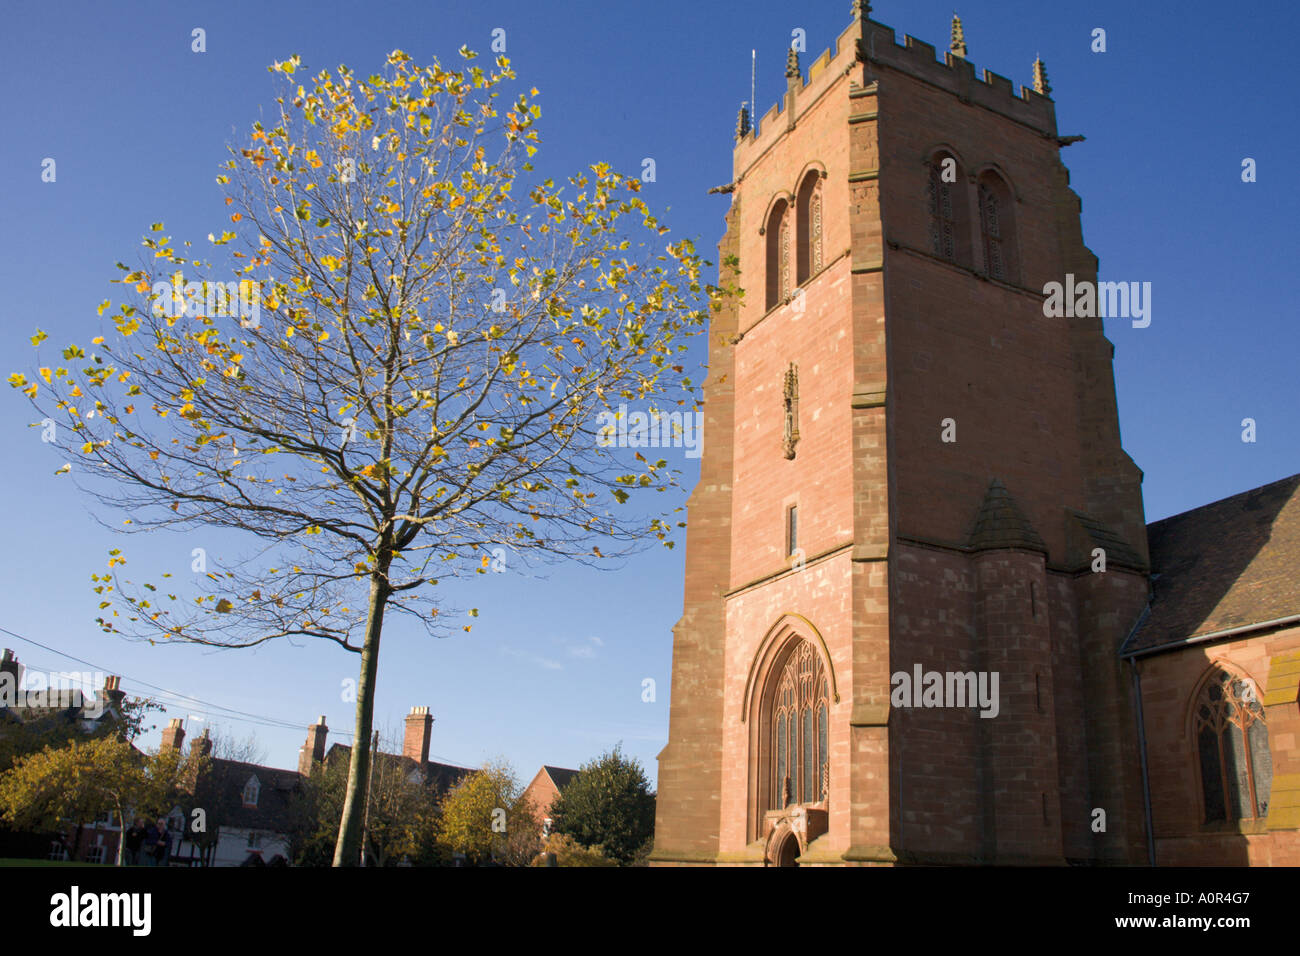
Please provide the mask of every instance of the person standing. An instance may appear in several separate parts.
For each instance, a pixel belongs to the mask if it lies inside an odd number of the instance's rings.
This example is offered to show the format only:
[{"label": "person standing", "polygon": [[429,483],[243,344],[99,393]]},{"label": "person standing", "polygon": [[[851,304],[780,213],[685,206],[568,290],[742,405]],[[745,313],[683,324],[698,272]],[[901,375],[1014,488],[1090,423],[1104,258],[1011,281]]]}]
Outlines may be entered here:
[{"label": "person standing", "polygon": [[143,818],[136,816],[132,825],[127,831],[124,838],[125,848],[125,866],[140,866],[140,851],[145,839],[146,831]]},{"label": "person standing", "polygon": [[158,835],[153,850],[156,866],[168,866],[171,848],[171,835],[167,821],[163,819],[159,819],[156,824],[155,829]]},{"label": "person standing", "polygon": [[156,824],[150,823],[146,828],[140,854],[140,862],[146,866],[156,866],[158,863],[156,851],[160,840],[161,834]]}]

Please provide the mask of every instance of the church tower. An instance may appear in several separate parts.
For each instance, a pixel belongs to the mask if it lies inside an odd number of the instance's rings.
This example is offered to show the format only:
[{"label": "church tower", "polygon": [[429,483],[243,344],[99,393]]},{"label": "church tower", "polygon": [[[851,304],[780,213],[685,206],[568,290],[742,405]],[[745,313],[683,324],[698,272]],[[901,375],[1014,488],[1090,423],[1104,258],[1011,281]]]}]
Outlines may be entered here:
[{"label": "church tower", "polygon": [[1097,260],[1082,242],[1079,199],[1069,186],[1045,67],[1036,61],[1031,90],[970,64],[960,20],[941,62],[932,46],[871,20],[869,3],[857,0],[849,28],[806,68],[790,51],[784,100],[753,123],[741,110],[720,269],[746,293],[712,318],[701,477],[689,501],[684,613],[675,629],[669,743],[660,755],[655,863],[751,865],[1121,863],[1145,861],[1145,818],[1130,685],[1117,653],[1147,603],[1147,551],[1140,472],[1121,447],[1109,343],[1098,318],[1047,318],[1043,287],[1050,282],[1096,282]]}]

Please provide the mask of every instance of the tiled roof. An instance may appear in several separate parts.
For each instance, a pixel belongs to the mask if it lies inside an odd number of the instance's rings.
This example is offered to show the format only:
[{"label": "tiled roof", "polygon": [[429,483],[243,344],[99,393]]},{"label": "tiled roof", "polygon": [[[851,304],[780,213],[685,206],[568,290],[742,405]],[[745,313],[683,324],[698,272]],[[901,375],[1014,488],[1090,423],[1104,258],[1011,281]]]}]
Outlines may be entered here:
[{"label": "tiled roof", "polygon": [[1147,526],[1153,576],[1150,615],[1126,645],[1125,652],[1145,650],[1233,628],[1272,621],[1300,613],[1300,474],[1153,523]]}]

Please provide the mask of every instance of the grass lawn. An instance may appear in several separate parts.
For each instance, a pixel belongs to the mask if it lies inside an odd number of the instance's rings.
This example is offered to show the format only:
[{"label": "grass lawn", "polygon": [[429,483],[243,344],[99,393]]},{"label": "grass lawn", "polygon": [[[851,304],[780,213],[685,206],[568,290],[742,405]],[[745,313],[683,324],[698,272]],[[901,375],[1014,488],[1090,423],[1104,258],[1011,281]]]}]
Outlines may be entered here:
[{"label": "grass lawn", "polygon": [[101,866],[104,864],[96,864],[77,861],[53,861],[41,859],[26,859],[0,858],[0,868],[7,867],[78,867]]}]

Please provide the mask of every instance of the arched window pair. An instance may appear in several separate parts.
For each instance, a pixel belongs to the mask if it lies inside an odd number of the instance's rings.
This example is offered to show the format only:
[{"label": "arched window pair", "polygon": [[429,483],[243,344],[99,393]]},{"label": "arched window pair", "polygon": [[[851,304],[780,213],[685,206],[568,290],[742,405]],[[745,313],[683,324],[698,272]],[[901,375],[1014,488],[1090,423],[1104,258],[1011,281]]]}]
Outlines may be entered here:
[{"label": "arched window pair", "polygon": [[[973,241],[965,176],[958,160],[949,152],[939,151],[929,159],[927,173],[927,208],[929,219],[930,251],[937,257],[967,267],[973,267]],[[979,236],[983,267],[989,278],[1010,282],[1019,280],[1014,237],[1013,197],[1010,188],[1002,177],[990,169],[981,173],[975,180],[979,219]]]},{"label": "arched window pair", "polygon": [[791,204],[789,197],[779,199],[773,204],[764,227],[766,242],[766,306],[768,310],[788,300],[796,288],[821,271],[824,264],[823,249],[823,205],[820,169],[811,169],[803,178]]},{"label": "arched window pair", "polygon": [[1206,823],[1261,819],[1267,816],[1272,776],[1272,766],[1263,708],[1250,681],[1217,668],[1202,686],[1193,717]]}]

